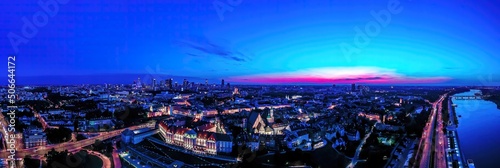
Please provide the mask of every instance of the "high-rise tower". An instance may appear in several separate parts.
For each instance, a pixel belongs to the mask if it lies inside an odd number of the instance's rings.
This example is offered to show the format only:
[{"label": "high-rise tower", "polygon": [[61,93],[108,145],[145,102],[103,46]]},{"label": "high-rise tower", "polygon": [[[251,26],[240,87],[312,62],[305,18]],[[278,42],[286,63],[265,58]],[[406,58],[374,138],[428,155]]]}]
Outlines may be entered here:
[{"label": "high-rise tower", "polygon": [[137,82],[136,84],[137,88],[142,88],[142,84],[140,80],[140,77],[138,77]]},{"label": "high-rise tower", "polygon": [[153,79],[152,82],[152,88],[155,89],[156,87],[156,79]]}]

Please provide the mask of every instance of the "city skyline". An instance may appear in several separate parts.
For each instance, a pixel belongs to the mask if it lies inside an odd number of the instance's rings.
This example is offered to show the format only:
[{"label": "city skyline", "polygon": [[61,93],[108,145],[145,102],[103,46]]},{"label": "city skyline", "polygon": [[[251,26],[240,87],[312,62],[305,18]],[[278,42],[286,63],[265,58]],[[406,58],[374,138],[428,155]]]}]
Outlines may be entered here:
[{"label": "city skyline", "polygon": [[392,168],[397,167],[461,168],[493,167],[497,165],[500,138],[495,131],[500,129],[500,60],[498,54],[500,46],[500,1],[482,0],[471,1],[395,0],[378,1],[372,0],[173,0],[111,1],[39,0],[35,1],[4,1],[0,3],[0,52],[7,60],[0,67],[7,71],[0,90],[0,167],[100,167],[104,168],[141,167],[211,168],[298,167]]},{"label": "city skyline", "polygon": [[[219,8],[214,7],[214,2],[187,1],[183,2],[168,1],[164,2],[149,1],[141,4],[130,2],[83,2],[71,1],[58,7],[53,16],[49,16],[47,24],[37,29],[37,33],[17,46],[17,52],[13,49],[11,33],[22,36],[26,23],[33,23],[32,16],[45,8],[35,5],[27,5],[23,2],[4,2],[1,23],[9,23],[0,30],[7,38],[0,42],[0,51],[5,54],[16,54],[18,61],[16,72],[20,84],[68,84],[101,83],[125,83],[138,76],[171,76],[203,81],[208,78],[212,83],[222,79],[235,84],[346,84],[350,83],[416,85],[486,85],[480,79],[498,80],[500,63],[496,58],[500,35],[495,17],[498,13],[494,2],[483,1],[454,3],[422,1],[366,1],[364,5],[343,1],[326,1],[311,2],[295,0],[288,3],[281,3],[277,1],[248,1]],[[132,76],[119,79],[112,76]],[[77,79],[86,75],[89,80]],[[360,42],[358,38],[369,42]]]},{"label": "city skyline", "polygon": [[[212,78],[208,79],[201,77],[190,77],[162,75],[140,74],[128,74],[106,75],[101,74],[97,75],[90,75],[56,76],[39,76],[19,77],[15,80],[20,81],[18,86],[64,86],[87,85],[103,85],[107,84],[118,85],[130,85],[137,81],[137,78],[145,79],[140,82],[145,85],[152,85],[152,79],[156,79],[158,84],[162,81],[164,82],[169,79],[172,79],[173,83],[183,84],[183,80],[185,79],[189,81],[189,83],[193,82],[197,85],[204,85],[207,80],[209,85],[214,85],[219,86],[221,81],[226,79],[218,78]],[[242,85],[249,86],[256,86],[260,85],[265,86],[337,86],[351,86],[351,84],[371,86],[427,86],[429,87],[454,86],[460,87],[465,86],[498,86],[498,83],[493,82],[484,84],[479,81],[475,84],[461,84],[439,83],[427,83],[423,82],[409,83],[399,83],[395,82],[389,83],[368,83],[355,80],[324,82],[325,81],[314,82],[306,81],[308,80],[293,82],[255,82],[249,83],[233,81],[228,80],[227,82],[233,84],[236,86]],[[153,76],[164,76],[159,78],[153,78]],[[122,77],[128,77],[126,78],[120,78]],[[61,81],[67,81],[65,82],[59,82]]]}]

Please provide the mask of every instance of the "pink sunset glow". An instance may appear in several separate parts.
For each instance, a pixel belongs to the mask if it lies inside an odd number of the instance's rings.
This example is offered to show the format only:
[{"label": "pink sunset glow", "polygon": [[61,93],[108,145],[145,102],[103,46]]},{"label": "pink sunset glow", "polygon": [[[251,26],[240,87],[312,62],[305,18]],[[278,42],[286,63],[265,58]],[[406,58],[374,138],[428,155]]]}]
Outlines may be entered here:
[{"label": "pink sunset glow", "polygon": [[264,74],[232,77],[228,80],[235,82],[254,83],[264,83],[279,84],[296,83],[319,84],[348,84],[353,83],[376,84],[412,84],[435,83],[442,83],[451,79],[447,77],[414,77],[402,75],[397,73],[393,70],[374,67],[331,67],[329,68],[322,68],[308,69],[299,71],[291,72]]}]

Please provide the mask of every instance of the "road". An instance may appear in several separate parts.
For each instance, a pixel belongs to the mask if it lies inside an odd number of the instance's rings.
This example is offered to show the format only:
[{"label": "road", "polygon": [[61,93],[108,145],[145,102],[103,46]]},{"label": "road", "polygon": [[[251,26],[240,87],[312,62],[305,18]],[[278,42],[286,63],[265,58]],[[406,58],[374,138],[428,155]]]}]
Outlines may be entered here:
[{"label": "road", "polygon": [[439,168],[446,168],[446,161],[445,154],[446,156],[444,139],[446,138],[444,134],[444,122],[442,118],[443,110],[442,106],[444,101],[440,101],[438,105],[437,122],[435,133],[434,148],[435,146],[434,153],[434,167]]},{"label": "road", "polygon": [[[104,140],[112,138],[120,135],[122,131],[126,129],[127,128],[122,128],[124,129],[115,130],[113,131],[100,133],[98,136],[92,137],[91,138],[75,142],[68,142],[56,144],[52,144],[44,146],[32,148],[20,149],[16,151],[16,158],[24,158],[25,155],[32,155],[30,156],[39,155],[43,155],[45,154],[53,148],[57,151],[71,150],[74,149],[91,145],[91,144],[95,143],[95,140]],[[139,125],[128,127],[128,129],[133,130],[135,130],[146,127],[151,127],[151,123],[147,123]],[[0,151],[0,158],[7,158],[9,154],[10,153],[6,151],[2,151],[1,153]]]},{"label": "road", "polygon": [[89,154],[92,155],[99,157],[103,162],[103,164],[102,168],[111,168],[111,162],[109,158],[102,154],[98,152],[94,151],[89,151]]},{"label": "road", "polygon": [[355,154],[351,161],[351,163],[346,167],[349,168],[354,168],[357,163],[359,156],[359,155],[362,150],[362,145],[363,147],[367,139],[371,134],[373,132],[374,126],[372,126],[370,132],[368,132],[361,142],[357,149],[356,148]]},{"label": "road", "polygon": [[45,129],[49,127],[49,126],[45,120],[33,107],[29,106],[28,107],[33,111],[34,115],[37,119],[42,125],[43,130],[45,131]]},{"label": "road", "polygon": [[1,138],[4,151],[7,150],[7,146],[6,141],[7,139],[4,137],[7,135],[9,135],[7,131],[6,125],[7,127],[8,123],[7,125],[5,118],[4,120],[4,116],[3,113],[0,113],[0,122],[2,126],[2,138]]},{"label": "road", "polygon": [[121,161],[119,156],[119,152],[116,146],[116,142],[117,141],[113,142],[113,151],[112,155],[113,157],[114,167],[118,168],[122,167],[121,165]]},{"label": "road", "polygon": [[405,148],[405,149],[401,154],[400,161],[397,165],[397,167],[404,167],[407,162],[410,158],[408,158],[411,151],[413,151],[414,144],[418,143],[417,142],[416,138],[415,140],[411,141],[410,140],[408,144],[406,145],[409,147]]},{"label": "road", "polygon": [[437,114],[439,109],[438,108],[439,104],[442,104],[442,102],[447,95],[447,94],[440,96],[440,99],[433,103],[432,102],[433,109],[429,117],[429,119],[424,129],[419,147],[419,148],[418,152],[416,156],[420,158],[418,163],[414,165],[416,166],[414,167],[426,168],[431,167],[431,163],[434,159],[430,157],[434,157],[433,153],[435,149],[434,147],[434,143],[435,137],[434,135],[437,127],[436,124],[436,119],[438,118]]},{"label": "road", "polygon": [[[6,117],[2,114],[4,113],[0,113],[0,123],[2,127],[2,133],[3,137],[0,139],[2,139],[3,151],[5,151],[8,149],[6,141],[10,139],[6,139],[5,136],[13,133],[8,132],[8,122],[7,122],[9,118],[4,118]],[[24,147],[24,143],[22,139],[22,133],[15,133],[15,139],[16,143],[15,144],[15,148],[16,150],[23,149]]]}]

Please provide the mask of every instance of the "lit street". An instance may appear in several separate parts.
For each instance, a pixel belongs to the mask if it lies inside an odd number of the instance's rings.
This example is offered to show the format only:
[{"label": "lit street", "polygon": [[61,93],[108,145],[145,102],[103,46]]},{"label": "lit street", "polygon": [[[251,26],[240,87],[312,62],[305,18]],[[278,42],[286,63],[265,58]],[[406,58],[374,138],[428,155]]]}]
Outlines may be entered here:
[{"label": "lit street", "polygon": [[[58,144],[54,144],[48,145],[42,148],[38,147],[33,148],[21,149],[16,151],[16,158],[24,158],[25,155],[32,155],[30,156],[39,155],[43,155],[45,154],[53,148],[57,151],[72,150],[72,149],[79,148],[91,145],[91,144],[95,143],[95,140],[104,140],[112,138],[120,135],[120,134],[125,128],[121,129],[108,132],[104,132],[100,133],[100,135],[83,140],[75,142],[67,142]],[[144,124],[128,127],[128,129],[132,130],[136,130],[151,125],[148,123]],[[6,151],[2,151],[0,154],[0,157],[5,158],[10,154]]]},{"label": "lit street", "polygon": [[434,137],[435,139],[434,133],[435,133],[437,129],[442,128],[442,124],[441,124],[441,128],[440,126],[436,127],[436,123],[442,123],[441,118],[437,115],[442,111],[440,111],[442,103],[442,102],[446,96],[446,94],[441,96],[439,100],[436,102],[432,103],[432,107],[433,109],[429,117],[429,119],[424,129],[424,130],[419,147],[419,153],[417,153],[417,157],[421,158],[420,159],[420,163],[415,166],[422,168],[427,167],[431,167],[431,157],[433,157],[433,151],[435,151],[434,145]]}]

